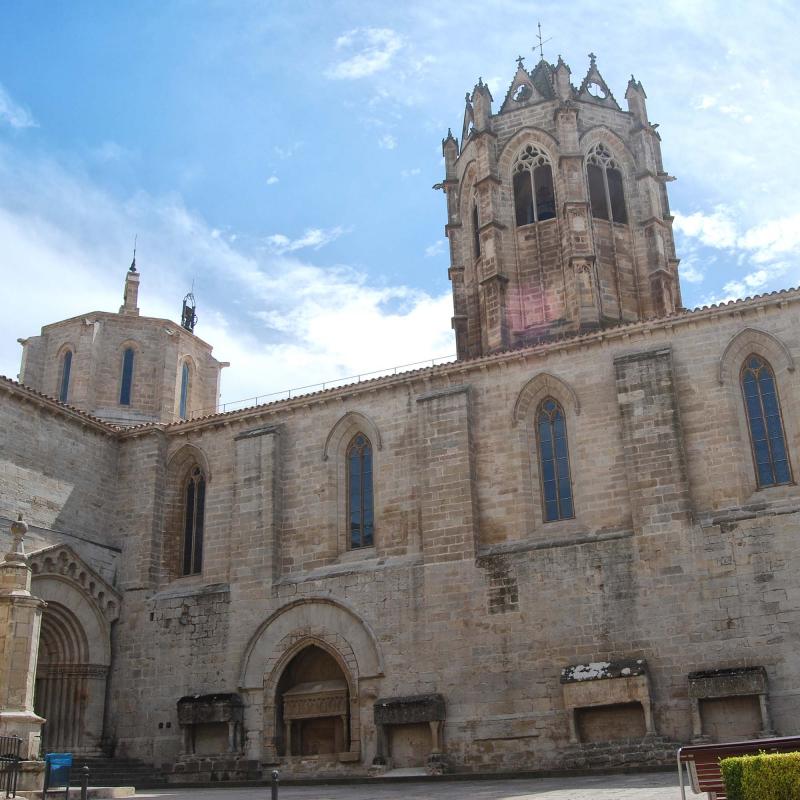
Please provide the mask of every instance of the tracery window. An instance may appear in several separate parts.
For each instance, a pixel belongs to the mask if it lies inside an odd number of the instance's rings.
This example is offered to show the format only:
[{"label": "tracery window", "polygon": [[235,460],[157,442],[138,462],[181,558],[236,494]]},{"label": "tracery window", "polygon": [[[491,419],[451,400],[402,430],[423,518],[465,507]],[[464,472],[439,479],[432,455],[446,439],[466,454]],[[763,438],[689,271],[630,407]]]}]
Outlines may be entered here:
[{"label": "tracery window", "polygon": [[348,481],[347,482],[347,516],[349,527],[350,549],[373,546],[374,541],[373,475],[372,470],[372,446],[369,440],[364,434],[359,432],[353,437],[346,451]]},{"label": "tracery window", "polygon": [[181,420],[185,420],[187,417],[187,407],[189,390],[190,372],[188,362],[184,362],[182,366],[181,375],[181,380],[179,404],[179,416]]},{"label": "tracery window", "polygon": [[792,477],[780,407],[773,371],[767,361],[752,353],[744,362],[741,373],[741,382],[757,482],[759,488],[783,484],[792,483]]},{"label": "tracery window", "polygon": [[537,438],[540,474],[544,508],[544,522],[573,518],[574,514],[567,435],[564,412],[560,404],[553,397],[547,397],[539,405],[536,416]]},{"label": "tracery window", "polygon": [[134,361],[134,349],[128,346],[123,354],[122,372],[120,390],[120,397],[119,401],[120,405],[131,405],[132,384]]},{"label": "tracery window", "polygon": [[592,213],[593,217],[620,223],[627,224],[628,220],[624,196],[622,173],[618,164],[604,143],[599,143],[592,148],[587,160],[587,175]]},{"label": "tracery window", "polygon": [[481,253],[480,228],[478,206],[477,198],[473,199],[472,214],[472,222],[473,244],[474,256],[476,259],[480,257]]},{"label": "tracery window", "polygon": [[513,167],[513,183],[516,226],[522,226],[551,219],[556,216],[552,169],[548,156],[534,145],[528,144],[518,156]]},{"label": "tracery window", "polygon": [[205,478],[201,469],[196,465],[192,470],[187,481],[184,494],[184,517],[183,536],[182,575],[191,575],[200,573],[202,569],[205,491]]},{"label": "tracery window", "polygon": [[66,403],[68,399],[70,375],[71,371],[72,351],[68,349],[64,352],[62,359],[59,390],[59,399],[62,403]]}]

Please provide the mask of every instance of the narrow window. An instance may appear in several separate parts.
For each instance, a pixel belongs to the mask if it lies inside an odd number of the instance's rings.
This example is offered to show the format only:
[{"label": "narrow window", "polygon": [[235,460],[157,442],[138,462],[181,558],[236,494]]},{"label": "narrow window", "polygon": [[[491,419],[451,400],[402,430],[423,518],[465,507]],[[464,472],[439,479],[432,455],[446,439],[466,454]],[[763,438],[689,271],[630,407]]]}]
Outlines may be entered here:
[{"label": "narrow window", "polygon": [[358,433],[351,441],[347,449],[348,491],[348,519],[351,549],[372,546],[373,542],[374,526],[372,465],[372,450],[370,441],[364,434]]},{"label": "narrow window", "polygon": [[474,255],[476,259],[480,257],[481,253],[481,247],[479,225],[479,219],[477,202],[473,202],[472,218],[473,238]]},{"label": "narrow window", "polygon": [[201,573],[202,568],[204,517],[205,485],[204,475],[199,467],[193,467],[186,485],[184,511],[184,525],[182,571],[183,576]]},{"label": "narrow window", "polygon": [[533,203],[533,198],[529,171],[526,170],[521,172],[516,172],[513,177],[516,221],[517,226],[529,225],[535,221]]},{"label": "narrow window", "polygon": [[590,201],[591,204],[592,216],[599,219],[608,220],[608,207],[606,199],[603,170],[598,166],[590,163],[587,167]]},{"label": "narrow window", "polygon": [[70,374],[71,370],[72,352],[71,350],[66,350],[63,356],[62,362],[60,386],[59,389],[59,399],[62,403],[66,403],[68,398]]},{"label": "narrow window", "polygon": [[555,399],[548,397],[539,406],[537,413],[537,430],[539,463],[544,506],[544,520],[548,522],[574,517],[567,436],[563,409]]},{"label": "narrow window", "polygon": [[527,145],[518,156],[514,166],[513,181],[515,219],[517,227],[556,218],[556,211],[552,170],[548,157],[534,145]]},{"label": "narrow window", "polygon": [[745,360],[741,375],[741,382],[747,417],[758,488],[791,483],[792,478],[779,401],[772,369],[766,361],[757,355],[751,355]]},{"label": "narrow window", "polygon": [[627,225],[628,220],[624,196],[624,190],[622,174],[617,163],[606,146],[600,143],[593,148],[587,159],[587,176],[591,208],[593,217]]},{"label": "narrow window", "polygon": [[134,352],[133,348],[127,348],[124,352],[122,370],[122,376],[120,392],[120,405],[131,405],[131,400],[132,383],[134,360]]},{"label": "narrow window", "polygon": [[187,362],[184,362],[182,367],[181,376],[180,398],[179,405],[179,415],[182,420],[187,419],[187,404],[189,389],[189,366]]}]

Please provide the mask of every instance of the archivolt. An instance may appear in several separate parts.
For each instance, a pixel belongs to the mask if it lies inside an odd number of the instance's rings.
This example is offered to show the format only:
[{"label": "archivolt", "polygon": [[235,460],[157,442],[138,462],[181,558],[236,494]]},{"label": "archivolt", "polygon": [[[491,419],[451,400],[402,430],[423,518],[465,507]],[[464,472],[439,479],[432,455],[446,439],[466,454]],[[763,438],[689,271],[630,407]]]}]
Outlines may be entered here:
[{"label": "archivolt", "polygon": [[512,416],[512,422],[514,426],[527,417],[530,412],[544,397],[551,395],[560,402],[565,409],[570,411],[576,415],[580,415],[580,402],[574,389],[567,383],[561,379],[549,373],[541,372],[529,380],[522,388],[517,397]]},{"label": "archivolt", "polygon": [[718,383],[723,386],[733,374],[738,376],[743,359],[751,352],[755,352],[765,357],[775,370],[785,369],[791,372],[795,370],[795,361],[787,345],[773,334],[748,326],[732,337],[723,352],[718,365]]}]

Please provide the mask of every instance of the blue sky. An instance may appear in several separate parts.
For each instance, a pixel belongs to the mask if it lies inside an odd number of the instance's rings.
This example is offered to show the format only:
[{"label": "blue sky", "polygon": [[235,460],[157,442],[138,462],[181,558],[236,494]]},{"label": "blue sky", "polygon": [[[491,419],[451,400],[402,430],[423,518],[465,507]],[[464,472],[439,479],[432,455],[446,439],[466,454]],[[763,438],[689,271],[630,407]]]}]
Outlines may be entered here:
[{"label": "blue sky", "polygon": [[225,401],[453,353],[443,197],[430,187],[442,178],[441,140],[449,125],[460,131],[464,95],[482,75],[499,104],[522,53],[532,67],[537,19],[543,22],[546,58],[564,56],[578,85],[594,51],[606,81],[620,102],[631,72],[646,86],[650,118],[661,125],[665,168],[679,180],[669,185],[686,306],[693,306],[800,284],[800,168],[795,152],[800,120],[800,12],[794,2],[641,2],[542,4],[527,2],[199,2],[51,2],[4,3],[0,28],[0,263],[4,286],[0,331],[0,373],[14,377],[20,364],[17,337],[35,334],[43,324],[91,310],[117,310],[135,233],[142,281],[139,304],[144,314],[178,319],[181,299],[194,282],[200,320],[197,331],[231,367],[222,380]]}]

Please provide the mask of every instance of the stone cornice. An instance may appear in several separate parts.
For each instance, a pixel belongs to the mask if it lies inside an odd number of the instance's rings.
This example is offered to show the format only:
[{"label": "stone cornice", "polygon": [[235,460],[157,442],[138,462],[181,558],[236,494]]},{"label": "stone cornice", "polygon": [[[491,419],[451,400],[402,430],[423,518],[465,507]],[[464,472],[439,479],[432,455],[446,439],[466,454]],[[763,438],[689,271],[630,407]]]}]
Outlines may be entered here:
[{"label": "stone cornice", "polygon": [[4,376],[0,376],[0,392],[5,392],[23,402],[28,402],[51,413],[55,416],[70,418],[84,427],[88,427],[106,435],[114,436],[119,432],[118,428],[74,407],[60,402],[52,398]]},{"label": "stone cornice", "polygon": [[[680,312],[670,316],[629,323],[514,350],[506,350],[490,355],[442,364],[323,390],[233,411],[217,413],[190,421],[165,424],[152,424],[118,431],[98,422],[102,430],[120,438],[134,437],[152,433],[161,433],[172,436],[221,427],[233,427],[253,425],[255,421],[318,404],[341,401],[349,397],[416,383],[431,385],[433,381],[445,383],[450,380],[460,383],[466,382],[468,373],[491,365],[538,359],[547,354],[598,346],[611,341],[643,338],[662,330],[667,331],[685,325],[694,325],[758,310],[800,303],[800,289],[795,288]],[[7,379],[2,379],[1,387],[8,383]]]}]

